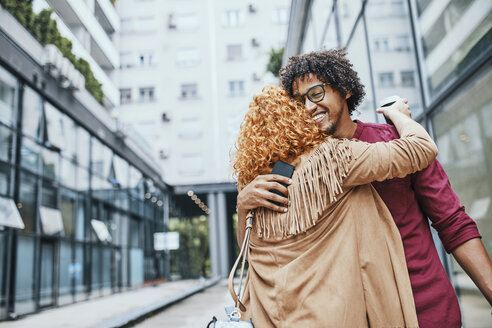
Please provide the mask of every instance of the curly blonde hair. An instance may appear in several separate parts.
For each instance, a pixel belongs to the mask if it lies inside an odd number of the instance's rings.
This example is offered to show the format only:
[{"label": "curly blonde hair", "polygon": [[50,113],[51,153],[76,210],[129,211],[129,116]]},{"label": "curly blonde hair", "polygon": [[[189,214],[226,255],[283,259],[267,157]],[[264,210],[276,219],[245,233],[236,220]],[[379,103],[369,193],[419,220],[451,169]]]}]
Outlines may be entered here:
[{"label": "curly blonde hair", "polygon": [[272,167],[277,160],[290,161],[310,149],[322,143],[326,137],[307,113],[303,104],[291,98],[282,88],[275,86],[266,86],[259,94],[255,95],[249,106],[249,109],[241,125],[240,132],[235,146],[237,150],[232,165],[240,187],[247,185],[258,175],[268,173],[267,169]]}]

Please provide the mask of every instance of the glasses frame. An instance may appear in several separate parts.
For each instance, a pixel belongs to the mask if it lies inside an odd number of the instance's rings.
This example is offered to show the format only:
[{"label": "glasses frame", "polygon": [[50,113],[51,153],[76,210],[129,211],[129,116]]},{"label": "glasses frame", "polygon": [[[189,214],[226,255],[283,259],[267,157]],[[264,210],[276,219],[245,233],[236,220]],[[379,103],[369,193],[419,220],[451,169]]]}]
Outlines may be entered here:
[{"label": "glasses frame", "polygon": [[[301,95],[296,96],[297,99],[304,103],[305,103],[305,98],[307,97],[311,102],[316,103],[323,101],[326,94],[324,87],[326,84],[327,83],[322,83],[313,86],[307,90],[307,92]],[[323,95],[322,95],[321,99],[317,100],[313,100],[309,94],[313,89],[318,88],[316,87],[321,87],[323,91]]]}]

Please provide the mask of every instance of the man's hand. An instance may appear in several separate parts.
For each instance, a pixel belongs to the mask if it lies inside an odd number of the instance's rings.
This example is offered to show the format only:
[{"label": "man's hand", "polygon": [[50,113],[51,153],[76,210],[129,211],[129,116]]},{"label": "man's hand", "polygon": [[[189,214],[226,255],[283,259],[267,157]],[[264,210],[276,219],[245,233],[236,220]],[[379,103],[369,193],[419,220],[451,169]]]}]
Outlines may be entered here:
[{"label": "man's hand", "polygon": [[[291,184],[291,179],[280,175],[270,174],[265,175],[259,175],[239,192],[237,198],[237,205],[238,211],[248,211],[256,208],[263,207],[279,212],[287,212],[288,198],[287,199],[288,192],[287,187],[286,187],[279,183],[283,183],[289,185]],[[269,191],[273,189],[277,190],[286,196],[283,197]],[[286,206],[279,206],[269,201],[275,201]]]},{"label": "man's hand", "polygon": [[405,98],[403,98],[398,100],[393,104],[389,106],[385,107],[381,107],[377,109],[377,113],[381,113],[387,116],[385,112],[388,111],[395,110],[400,112],[411,118],[411,110],[408,104],[408,100]]}]

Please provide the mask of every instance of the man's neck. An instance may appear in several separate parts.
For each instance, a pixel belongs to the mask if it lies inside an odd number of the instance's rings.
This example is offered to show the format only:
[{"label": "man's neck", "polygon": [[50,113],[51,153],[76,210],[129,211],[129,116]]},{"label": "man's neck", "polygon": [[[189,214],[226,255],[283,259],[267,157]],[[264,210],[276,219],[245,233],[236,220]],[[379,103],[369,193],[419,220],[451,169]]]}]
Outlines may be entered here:
[{"label": "man's neck", "polygon": [[357,128],[357,124],[351,120],[350,115],[347,114],[342,117],[333,136],[339,138],[344,138],[351,139],[353,136]]}]

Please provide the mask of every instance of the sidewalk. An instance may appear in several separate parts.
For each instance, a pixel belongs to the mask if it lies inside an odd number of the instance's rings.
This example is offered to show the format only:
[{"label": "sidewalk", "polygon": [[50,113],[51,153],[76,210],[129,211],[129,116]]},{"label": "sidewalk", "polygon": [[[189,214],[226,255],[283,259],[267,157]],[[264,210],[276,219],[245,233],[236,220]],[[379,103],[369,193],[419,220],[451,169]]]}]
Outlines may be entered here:
[{"label": "sidewalk", "polygon": [[147,286],[138,289],[78,303],[44,311],[13,321],[0,322],[1,328],[23,328],[27,327],[48,328],[100,328],[123,327],[186,298],[218,283],[218,279],[212,280],[187,280],[162,283],[157,286]]}]

